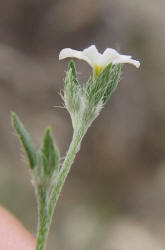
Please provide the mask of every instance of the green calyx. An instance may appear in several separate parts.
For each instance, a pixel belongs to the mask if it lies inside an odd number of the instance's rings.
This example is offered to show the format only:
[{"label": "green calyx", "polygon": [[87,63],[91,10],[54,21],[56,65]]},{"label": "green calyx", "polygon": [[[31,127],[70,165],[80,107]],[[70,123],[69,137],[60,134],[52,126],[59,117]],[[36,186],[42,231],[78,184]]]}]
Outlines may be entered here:
[{"label": "green calyx", "polygon": [[120,79],[121,69],[121,64],[114,65],[110,64],[104,68],[96,68],[95,77],[90,76],[90,77],[85,85],[81,86],[78,81],[75,66],[73,60],[69,64],[68,69],[66,74],[64,92],[64,97],[63,97],[65,105],[69,112],[71,116],[73,127],[76,128],[81,123],[85,123],[88,127],[95,118],[96,118],[104,104],[108,101],[115,90],[117,86]]}]

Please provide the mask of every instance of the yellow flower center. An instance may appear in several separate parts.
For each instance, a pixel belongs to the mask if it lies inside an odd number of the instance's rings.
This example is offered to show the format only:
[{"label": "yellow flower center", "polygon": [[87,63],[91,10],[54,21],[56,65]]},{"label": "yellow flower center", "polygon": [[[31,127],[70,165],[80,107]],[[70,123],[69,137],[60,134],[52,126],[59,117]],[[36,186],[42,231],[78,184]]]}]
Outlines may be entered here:
[{"label": "yellow flower center", "polygon": [[93,69],[94,73],[94,77],[96,78],[102,71],[104,68],[104,67],[99,65],[95,65]]}]

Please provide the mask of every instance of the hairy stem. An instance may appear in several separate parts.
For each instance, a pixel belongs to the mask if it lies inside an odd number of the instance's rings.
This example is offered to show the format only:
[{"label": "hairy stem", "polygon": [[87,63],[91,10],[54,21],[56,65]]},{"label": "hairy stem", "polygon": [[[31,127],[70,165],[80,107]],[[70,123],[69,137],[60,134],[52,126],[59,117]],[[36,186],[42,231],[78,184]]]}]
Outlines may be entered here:
[{"label": "hairy stem", "polygon": [[57,184],[52,191],[49,203],[49,213],[53,213],[53,211],[55,207],[64,183],[69,172],[72,164],[74,160],[76,155],[80,148],[80,144],[84,135],[84,129],[82,128],[77,131],[74,132],[73,136],[72,141],[63,164],[61,168]]},{"label": "hairy stem", "polygon": [[81,142],[86,131],[86,128],[82,126],[81,128],[76,130],[73,135],[73,137],[63,164],[60,171],[57,184],[54,186],[50,195],[49,201],[46,200],[46,196],[45,198],[44,195],[40,195],[41,199],[40,200],[39,221],[39,225],[38,232],[36,250],[44,250],[45,248],[47,238],[52,218],[55,207],[61,191],[67,176],[70,170],[72,164],[78,151],[79,151]]},{"label": "hairy stem", "polygon": [[45,249],[46,242],[48,233],[49,231],[50,223],[50,219],[48,215],[48,211],[47,196],[46,192],[41,188],[39,186],[38,190],[39,206],[38,213],[39,211],[39,217],[38,222],[39,220],[37,236],[36,250],[41,250]]}]

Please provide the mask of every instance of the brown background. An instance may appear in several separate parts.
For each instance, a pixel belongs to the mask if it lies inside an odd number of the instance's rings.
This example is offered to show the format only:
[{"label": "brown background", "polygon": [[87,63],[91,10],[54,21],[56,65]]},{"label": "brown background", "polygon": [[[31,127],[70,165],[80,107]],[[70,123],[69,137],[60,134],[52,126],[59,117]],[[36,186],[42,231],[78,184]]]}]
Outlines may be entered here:
[{"label": "brown background", "polygon": [[[50,124],[63,157],[70,143],[72,132],[71,122],[68,114],[65,109],[53,108],[61,105],[62,101],[58,93],[63,87],[63,81],[68,61],[58,61],[58,54],[62,48],[69,47],[80,50],[94,43],[102,53],[106,47],[116,48],[124,54],[129,54],[141,61],[140,71],[129,65],[123,67],[122,79],[117,90],[99,117],[89,130],[59,200],[49,239],[48,249],[73,250],[143,250],[163,250],[165,242],[164,238],[165,228],[165,105],[164,95],[165,91],[165,52],[165,19],[164,15],[165,5],[164,0],[133,0],[111,0],[80,0],[0,0],[0,6],[0,202],[18,217],[31,232],[35,234],[37,219],[35,196],[30,182],[26,163],[18,141],[10,124],[10,112],[15,111],[19,116],[32,136],[35,143],[39,147],[45,127]],[[76,61],[81,83],[86,80],[91,70],[85,62]]]}]

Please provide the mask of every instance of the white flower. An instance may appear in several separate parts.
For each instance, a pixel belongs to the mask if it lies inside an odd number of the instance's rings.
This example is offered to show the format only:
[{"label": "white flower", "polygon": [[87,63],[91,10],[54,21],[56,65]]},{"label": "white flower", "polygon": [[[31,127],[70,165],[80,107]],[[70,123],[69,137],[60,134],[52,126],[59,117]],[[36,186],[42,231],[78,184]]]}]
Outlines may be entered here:
[{"label": "white flower", "polygon": [[109,48],[106,49],[103,54],[99,53],[95,45],[91,45],[91,46],[87,48],[82,51],[75,50],[68,48],[62,49],[59,55],[59,60],[64,59],[68,57],[72,57],[84,60],[85,61],[91,66],[96,74],[100,73],[107,65],[111,63],[114,64],[121,64],[128,63],[133,65],[137,67],[138,69],[140,66],[140,62],[135,60],[131,58],[131,56],[126,55],[122,55],[118,53],[115,49]]}]

